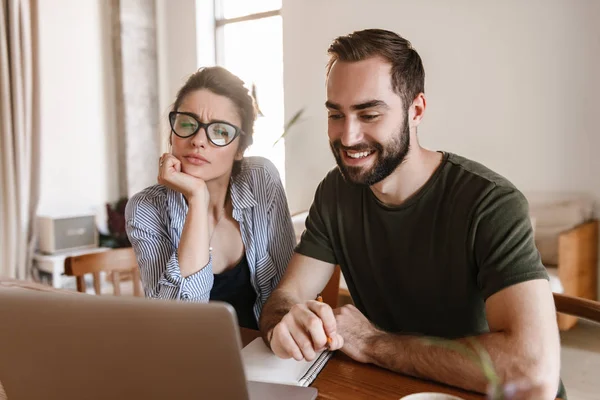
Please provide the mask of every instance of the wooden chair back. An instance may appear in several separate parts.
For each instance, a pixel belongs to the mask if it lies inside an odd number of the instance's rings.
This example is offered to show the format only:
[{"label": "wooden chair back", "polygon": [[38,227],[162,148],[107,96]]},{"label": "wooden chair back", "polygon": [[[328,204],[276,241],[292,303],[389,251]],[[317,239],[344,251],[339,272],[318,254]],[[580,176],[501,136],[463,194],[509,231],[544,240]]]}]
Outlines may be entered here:
[{"label": "wooden chair back", "polygon": [[120,286],[122,274],[129,276],[133,284],[133,290],[134,296],[141,297],[142,295],[138,266],[135,254],[133,248],[121,248],[117,249],[113,249],[103,252],[67,257],[65,260],[65,274],[69,276],[74,276],[77,280],[77,289],[79,292],[86,293],[86,284],[84,278],[85,274],[92,274],[94,287],[96,295],[101,295],[101,284],[100,273],[104,272],[111,275],[114,291],[114,295],[121,295],[121,290]]},{"label": "wooden chair back", "polygon": [[[598,248],[599,228],[598,220],[591,220],[572,229],[561,233],[558,239],[558,276],[563,287],[563,294],[570,296],[593,300],[597,299]],[[559,329],[565,331],[571,329],[577,322],[577,317],[559,313],[558,318]]]},{"label": "wooden chair back", "polygon": [[337,308],[340,289],[340,275],[341,271],[339,265],[336,265],[334,272],[329,281],[323,290],[321,294],[324,303],[326,303],[333,308]]},{"label": "wooden chair back", "polygon": [[600,324],[600,302],[566,295],[557,293],[553,293],[554,300],[557,312],[589,320]]}]

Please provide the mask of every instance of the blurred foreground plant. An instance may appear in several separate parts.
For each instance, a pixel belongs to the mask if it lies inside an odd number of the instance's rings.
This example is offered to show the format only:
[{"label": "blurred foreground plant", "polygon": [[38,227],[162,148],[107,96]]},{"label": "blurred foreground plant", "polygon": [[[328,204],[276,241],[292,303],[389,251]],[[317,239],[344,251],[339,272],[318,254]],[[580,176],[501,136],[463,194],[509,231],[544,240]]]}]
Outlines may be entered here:
[{"label": "blurred foreground plant", "polygon": [[534,385],[530,382],[521,381],[517,382],[503,382],[496,371],[492,360],[489,354],[481,344],[474,338],[466,338],[467,344],[462,343],[458,341],[440,338],[433,338],[429,337],[424,339],[426,344],[445,348],[460,354],[475,363],[483,374],[488,383],[486,397],[489,400],[519,400],[524,399],[531,400],[535,400],[539,398],[538,394],[541,388]]}]

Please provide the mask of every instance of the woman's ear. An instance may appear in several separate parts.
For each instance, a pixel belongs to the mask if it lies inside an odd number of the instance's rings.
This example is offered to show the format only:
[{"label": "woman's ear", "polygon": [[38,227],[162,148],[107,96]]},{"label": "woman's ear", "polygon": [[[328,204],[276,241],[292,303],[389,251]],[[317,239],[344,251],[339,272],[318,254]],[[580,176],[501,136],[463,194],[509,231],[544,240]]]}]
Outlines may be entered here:
[{"label": "woman's ear", "polygon": [[237,147],[237,152],[234,159],[236,161],[241,161],[243,158],[244,153],[246,148],[245,149],[241,142],[238,142]]}]

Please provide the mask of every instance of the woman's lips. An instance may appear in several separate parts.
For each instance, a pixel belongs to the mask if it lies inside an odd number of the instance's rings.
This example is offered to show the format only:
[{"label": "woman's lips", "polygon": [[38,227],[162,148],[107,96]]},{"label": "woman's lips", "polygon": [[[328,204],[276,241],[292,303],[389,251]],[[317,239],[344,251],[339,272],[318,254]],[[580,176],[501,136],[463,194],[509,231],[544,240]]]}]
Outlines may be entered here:
[{"label": "woman's lips", "polygon": [[186,155],[188,156],[184,156],[184,157],[190,164],[195,165],[203,165],[209,163],[204,157],[197,155]]}]

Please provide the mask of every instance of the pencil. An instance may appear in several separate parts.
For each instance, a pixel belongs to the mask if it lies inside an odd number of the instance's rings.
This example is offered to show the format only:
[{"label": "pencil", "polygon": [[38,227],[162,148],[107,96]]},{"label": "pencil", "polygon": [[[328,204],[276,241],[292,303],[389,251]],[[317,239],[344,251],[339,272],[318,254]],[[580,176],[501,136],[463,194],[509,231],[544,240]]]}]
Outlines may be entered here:
[{"label": "pencil", "polygon": [[[320,294],[318,295],[316,300],[321,303],[323,303],[323,299],[321,295]],[[327,342],[330,346],[332,342],[332,340],[328,335],[327,340]]]}]

